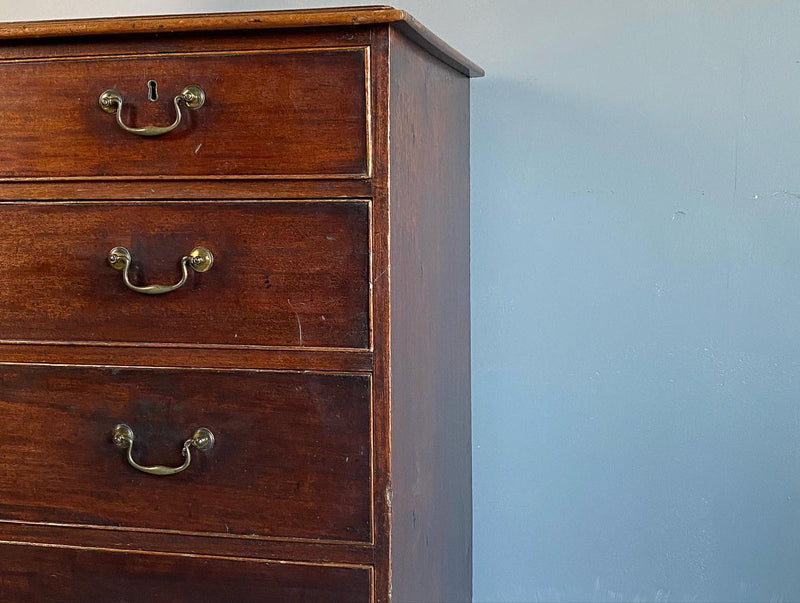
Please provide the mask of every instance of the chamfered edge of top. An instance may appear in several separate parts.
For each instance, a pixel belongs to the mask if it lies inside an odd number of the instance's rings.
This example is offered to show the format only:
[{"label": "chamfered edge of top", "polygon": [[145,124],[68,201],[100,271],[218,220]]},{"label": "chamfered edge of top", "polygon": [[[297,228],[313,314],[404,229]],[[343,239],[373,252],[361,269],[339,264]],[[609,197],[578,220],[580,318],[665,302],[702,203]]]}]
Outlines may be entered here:
[{"label": "chamfered edge of top", "polygon": [[382,24],[393,25],[419,45],[447,64],[470,77],[479,77],[485,75],[483,69],[453,48],[425,27],[406,11],[386,5],[342,8],[328,8],[250,12],[101,18],[0,23],[0,43],[5,40],[33,39],[84,36],[179,33],[185,32],[211,31],[263,30],[308,27],[352,26]]}]

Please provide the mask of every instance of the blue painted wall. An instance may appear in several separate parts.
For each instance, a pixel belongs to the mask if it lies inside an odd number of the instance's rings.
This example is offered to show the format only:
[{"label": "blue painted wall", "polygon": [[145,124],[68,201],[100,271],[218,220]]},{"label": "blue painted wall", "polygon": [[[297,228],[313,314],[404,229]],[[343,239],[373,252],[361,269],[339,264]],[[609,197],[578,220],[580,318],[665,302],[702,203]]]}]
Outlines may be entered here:
[{"label": "blue painted wall", "polygon": [[[473,231],[474,591],[476,601],[800,601],[800,174],[800,6],[797,2],[649,1],[408,0],[399,4],[487,70],[488,77],[473,82]],[[0,7],[2,20],[337,5],[342,1],[190,0],[89,1],[7,0]]]}]

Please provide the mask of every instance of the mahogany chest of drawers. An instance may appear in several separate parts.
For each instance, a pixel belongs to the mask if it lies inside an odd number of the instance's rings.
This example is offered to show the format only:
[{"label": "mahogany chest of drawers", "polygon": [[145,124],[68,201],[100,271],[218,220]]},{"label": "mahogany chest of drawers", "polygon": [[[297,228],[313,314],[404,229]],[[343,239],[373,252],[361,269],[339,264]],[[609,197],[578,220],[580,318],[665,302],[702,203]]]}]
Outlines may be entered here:
[{"label": "mahogany chest of drawers", "polygon": [[469,286],[469,78],[482,72],[403,12],[388,7],[0,24],[0,367],[0,601],[465,601],[471,598],[471,490]]}]

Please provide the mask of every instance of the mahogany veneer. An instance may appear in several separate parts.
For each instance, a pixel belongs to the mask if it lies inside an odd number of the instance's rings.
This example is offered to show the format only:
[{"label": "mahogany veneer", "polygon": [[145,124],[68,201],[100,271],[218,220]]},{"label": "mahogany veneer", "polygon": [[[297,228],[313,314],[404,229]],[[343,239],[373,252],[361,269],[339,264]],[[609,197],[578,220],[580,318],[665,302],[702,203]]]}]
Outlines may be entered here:
[{"label": "mahogany veneer", "polygon": [[[367,201],[235,202],[199,201],[189,202],[28,202],[0,203],[0,279],[0,331],[3,340],[93,342],[133,342],[369,349],[369,231],[370,209]],[[131,275],[136,284],[176,282],[179,278],[178,260],[199,244],[212,250],[216,262],[207,273],[195,273],[187,286],[159,298],[131,293],[102,253],[120,244],[130,250],[133,260]]]},{"label": "mahogany veneer", "polygon": [[[0,76],[9,84],[0,90],[0,477],[0,600],[151,601],[468,601],[471,597],[471,498],[469,312],[469,82],[483,72],[402,11],[380,7],[0,24]],[[179,278],[181,258],[199,244],[213,251],[215,264],[207,272],[190,271],[184,287],[162,295],[145,295],[128,288],[107,258],[112,246],[130,250],[133,285],[172,284]],[[98,104],[100,93],[113,88],[125,97],[120,119],[132,127],[169,124],[175,117],[173,99],[188,83],[202,86],[207,100],[197,111],[181,106],[182,122],[163,136],[143,137],[125,131]],[[194,447],[189,467],[175,475],[155,476],[134,469],[112,439],[112,428],[123,422],[136,433],[131,454],[140,465],[182,465],[181,445],[200,426],[214,432],[215,445],[204,453]]]},{"label": "mahogany veneer", "polygon": [[[233,50],[217,53],[203,51],[117,58],[56,58],[51,61],[0,61],[0,79],[18,84],[0,87],[0,138],[16,141],[14,145],[0,147],[0,179],[103,178],[114,176],[141,179],[153,178],[268,177],[285,174],[295,177],[334,176],[367,177],[367,135],[366,46],[331,50]],[[132,125],[171,123],[175,110],[170,100],[188,84],[198,84],[210,94],[200,112],[186,111],[184,127],[155,144],[146,138],[128,137],[111,129],[109,115],[97,109],[98,94],[111,86],[123,94],[123,118]],[[156,95],[162,102],[149,102],[146,81],[156,81]],[[113,133],[118,142],[111,152],[99,152],[110,144]]]}]

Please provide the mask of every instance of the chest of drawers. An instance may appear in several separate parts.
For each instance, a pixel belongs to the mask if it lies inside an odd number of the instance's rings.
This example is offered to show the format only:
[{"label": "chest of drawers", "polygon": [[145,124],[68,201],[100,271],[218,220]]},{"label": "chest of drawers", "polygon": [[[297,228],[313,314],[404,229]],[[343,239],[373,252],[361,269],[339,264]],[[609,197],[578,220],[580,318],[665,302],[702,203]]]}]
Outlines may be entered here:
[{"label": "chest of drawers", "polygon": [[459,601],[471,598],[471,510],[469,280],[469,78],[482,72],[403,12],[388,7],[0,24],[0,322],[0,600],[89,601]]}]

